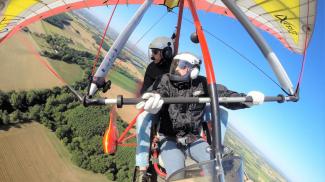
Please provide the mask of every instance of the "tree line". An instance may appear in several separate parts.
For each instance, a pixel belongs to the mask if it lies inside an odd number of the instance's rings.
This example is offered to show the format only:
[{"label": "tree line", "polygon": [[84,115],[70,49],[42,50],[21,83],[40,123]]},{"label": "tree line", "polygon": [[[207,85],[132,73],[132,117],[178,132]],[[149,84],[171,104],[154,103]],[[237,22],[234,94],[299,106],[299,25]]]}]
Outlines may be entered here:
[{"label": "tree line", "polygon": [[[98,35],[94,35],[96,34],[92,35],[92,37],[95,41],[97,45],[100,45],[102,41],[101,37]],[[110,48],[110,46],[104,41],[102,45],[102,48],[106,51],[108,52]]]},{"label": "tree line", "polygon": [[[92,65],[95,58],[95,55],[87,51],[82,51],[71,48],[70,44],[74,44],[73,40],[57,34],[52,35],[38,34],[37,36],[42,37],[51,48],[51,50],[45,50],[41,52],[41,55],[52,59],[57,60],[63,61],[72,64],[76,64],[80,65],[82,69],[86,70],[86,73],[90,73],[90,69]],[[73,20],[68,14],[63,13],[58,15],[47,18],[45,20],[53,25],[63,29],[65,23]],[[136,82],[141,81],[138,79],[128,71],[115,66],[112,66],[114,70],[122,74],[128,78]],[[117,57],[123,61],[129,61],[132,63],[131,59],[132,55],[124,50],[122,50]],[[101,36],[93,34],[92,38],[93,38],[98,46],[101,42]],[[109,51],[110,46],[105,40],[102,45],[103,50]],[[103,60],[104,57],[101,54],[97,60]],[[96,66],[99,66],[99,61]]]},{"label": "tree line", "polygon": [[[102,141],[102,137],[108,124],[110,108],[103,106],[85,107],[72,95],[67,87],[56,87],[52,89],[37,90],[16,92],[15,91],[7,92],[0,91],[0,125],[8,125],[15,123],[33,121],[37,121],[56,133],[57,137],[64,143],[72,155],[71,160],[80,167],[98,173],[105,174],[109,180],[124,181],[131,181],[134,166],[135,148],[118,148],[118,152],[113,156],[109,155],[103,153]],[[80,93],[88,86],[83,80],[74,84],[74,88],[78,89]],[[121,131],[126,128],[127,124],[118,117],[117,122],[118,127]]]},{"label": "tree line", "polygon": [[[69,46],[70,45],[74,43],[72,40],[62,36],[56,34],[52,35],[50,35],[40,34],[39,36],[45,40],[47,44],[51,47],[51,51],[47,50],[42,51],[41,54],[43,56],[48,57],[55,60],[62,61],[72,64],[77,64],[81,66],[81,68],[85,69],[87,68],[91,68],[93,60],[95,59],[95,55],[87,51],[82,51],[74,49]],[[101,55],[100,59],[104,58]]]},{"label": "tree line", "polygon": [[[53,51],[51,51],[45,50],[40,53],[44,56],[55,60],[62,61],[73,64],[77,64],[81,66],[81,68],[85,70],[88,76],[90,72],[90,68],[92,68],[92,65],[95,58],[95,55],[87,51],[80,51],[70,47],[69,45],[74,43],[73,42],[72,40],[62,36],[58,35],[50,35],[40,34],[39,36],[43,38],[52,48]],[[115,66],[114,64],[112,69],[122,74],[133,81],[137,83],[141,81],[136,77],[128,70]],[[99,60],[103,60],[103,56],[100,55]],[[100,65],[98,61],[97,66]]]},{"label": "tree line", "polygon": [[68,15],[64,13],[62,13],[55,16],[52,16],[44,19],[44,21],[45,21],[61,29],[64,29],[65,24],[66,25],[70,25],[71,23],[69,22],[74,20]]}]

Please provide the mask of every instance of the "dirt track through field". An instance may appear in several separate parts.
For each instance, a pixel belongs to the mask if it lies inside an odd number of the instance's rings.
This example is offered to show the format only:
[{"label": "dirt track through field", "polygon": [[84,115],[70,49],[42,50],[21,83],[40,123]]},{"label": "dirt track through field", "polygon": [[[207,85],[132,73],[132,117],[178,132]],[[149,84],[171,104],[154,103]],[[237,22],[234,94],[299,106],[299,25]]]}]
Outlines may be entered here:
[{"label": "dirt track through field", "polygon": [[8,131],[0,130],[0,182],[57,182],[61,181],[68,182],[108,181],[104,175],[95,174],[77,167],[73,165],[69,159],[68,151],[64,148],[62,143],[58,140],[54,134],[49,132],[47,128],[35,122],[17,125],[21,128],[16,128],[12,127]]}]

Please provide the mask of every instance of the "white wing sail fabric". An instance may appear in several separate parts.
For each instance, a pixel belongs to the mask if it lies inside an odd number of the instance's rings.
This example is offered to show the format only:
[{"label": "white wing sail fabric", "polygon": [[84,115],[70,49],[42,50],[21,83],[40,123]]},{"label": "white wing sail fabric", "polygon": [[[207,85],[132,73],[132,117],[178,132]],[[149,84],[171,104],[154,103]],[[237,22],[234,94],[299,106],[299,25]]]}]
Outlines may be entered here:
[{"label": "white wing sail fabric", "polygon": [[[280,41],[289,49],[297,53],[303,53],[305,42],[309,40],[313,31],[315,21],[316,9],[316,0],[237,0],[236,3],[245,13],[256,26],[268,32],[274,36]],[[17,31],[31,23],[50,16],[64,12],[87,7],[115,4],[118,0],[34,0],[0,0],[0,42],[1,42],[13,35]],[[231,13],[220,0],[195,0],[195,2],[197,9],[203,10],[231,17],[235,17]],[[120,0],[118,4],[142,4],[145,0]],[[163,4],[165,0],[155,0],[154,4]],[[310,30],[308,35],[306,40],[306,29]],[[189,6],[185,0],[185,7]]]},{"label": "white wing sail fabric", "polygon": [[[307,44],[310,39],[314,27],[316,11],[316,0],[237,0],[236,3],[241,9],[250,19],[256,26],[268,32],[274,36],[280,41],[289,49],[293,51],[301,54],[303,53],[306,39],[306,31],[308,28],[309,32],[307,38]],[[201,7],[201,9],[207,8],[206,11],[218,12],[219,14],[223,14],[227,16],[234,17],[225,7],[221,1],[210,0],[206,0],[207,4],[211,5],[204,5],[207,7]]]}]

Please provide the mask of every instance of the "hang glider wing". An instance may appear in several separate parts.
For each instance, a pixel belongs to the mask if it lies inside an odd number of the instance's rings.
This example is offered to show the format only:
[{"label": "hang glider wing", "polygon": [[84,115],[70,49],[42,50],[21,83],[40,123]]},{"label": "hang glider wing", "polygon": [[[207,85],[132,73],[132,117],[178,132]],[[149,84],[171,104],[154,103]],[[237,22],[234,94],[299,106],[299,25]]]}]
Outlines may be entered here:
[{"label": "hang glider wing", "polygon": [[[306,30],[309,29],[311,33],[314,27],[316,11],[316,0],[292,0],[288,1],[280,0],[237,0],[236,3],[251,20],[256,26],[268,32],[281,41],[284,46],[297,53],[303,53],[306,36]],[[83,8],[88,7],[107,5],[115,4],[118,0],[32,0],[26,0],[22,1],[18,0],[4,0],[0,2],[0,10],[1,14],[0,19],[0,42],[1,42],[13,35],[17,31],[31,23],[60,13]],[[235,17],[231,13],[220,0],[195,0],[196,7],[198,9],[231,17]],[[174,7],[178,4],[178,0],[154,0],[154,4],[165,4]],[[142,4],[145,0],[120,0],[117,4]],[[308,41],[312,35],[310,32],[307,37]],[[185,0],[185,7],[189,7],[187,1]]]},{"label": "hang glider wing", "polygon": [[[306,30],[309,30],[309,33],[307,37],[308,42],[309,41],[314,28],[315,19],[316,11],[316,0],[292,0],[288,1],[282,0],[237,0],[236,3],[241,9],[250,19],[256,26],[268,32],[277,38],[284,46],[293,51],[297,53],[302,54],[305,48]],[[197,3],[198,9],[203,9],[207,11],[225,15],[230,17],[234,17],[231,12],[227,9],[221,1],[217,0],[206,0],[205,3]]]}]

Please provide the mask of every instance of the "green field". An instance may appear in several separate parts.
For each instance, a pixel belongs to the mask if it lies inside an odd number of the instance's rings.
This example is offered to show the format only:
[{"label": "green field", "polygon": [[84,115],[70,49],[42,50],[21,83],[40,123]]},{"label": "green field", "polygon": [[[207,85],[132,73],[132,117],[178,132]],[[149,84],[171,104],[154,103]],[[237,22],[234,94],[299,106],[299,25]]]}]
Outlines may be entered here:
[{"label": "green field", "polygon": [[116,71],[112,70],[109,73],[107,78],[112,81],[112,83],[117,85],[126,90],[130,92],[136,92],[137,88],[137,86],[135,82],[124,75]]},{"label": "green field", "polygon": [[84,75],[84,71],[78,65],[74,64],[69,64],[65,62],[61,61],[54,60],[47,58],[48,59],[51,65],[60,76],[70,85],[74,83],[74,82],[82,79]]},{"label": "green field", "polygon": [[236,154],[240,155],[244,160],[244,168],[250,179],[254,181],[265,182],[273,181],[275,182],[279,182],[286,181],[286,179],[279,174],[276,170],[271,167],[271,165],[266,162],[266,160],[255,151],[254,152],[253,146],[250,145],[245,142],[246,140],[245,138],[241,138],[238,134],[235,134],[239,131],[235,131],[231,126],[227,131],[225,139],[225,145],[228,146],[234,150]]}]

